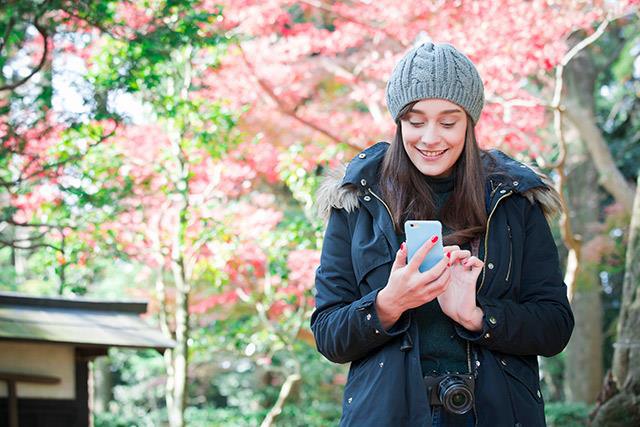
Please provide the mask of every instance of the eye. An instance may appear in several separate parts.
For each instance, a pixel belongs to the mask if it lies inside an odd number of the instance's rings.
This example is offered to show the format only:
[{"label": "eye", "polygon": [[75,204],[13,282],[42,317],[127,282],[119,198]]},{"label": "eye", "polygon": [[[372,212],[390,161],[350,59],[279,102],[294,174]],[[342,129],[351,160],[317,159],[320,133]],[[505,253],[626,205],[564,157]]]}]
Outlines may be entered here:
[{"label": "eye", "polygon": [[452,122],[454,123],[440,123],[446,128],[450,128],[454,126],[455,126],[456,122]]},{"label": "eye", "polygon": [[415,127],[418,127],[424,124],[425,123],[421,122],[409,121],[410,124]]}]

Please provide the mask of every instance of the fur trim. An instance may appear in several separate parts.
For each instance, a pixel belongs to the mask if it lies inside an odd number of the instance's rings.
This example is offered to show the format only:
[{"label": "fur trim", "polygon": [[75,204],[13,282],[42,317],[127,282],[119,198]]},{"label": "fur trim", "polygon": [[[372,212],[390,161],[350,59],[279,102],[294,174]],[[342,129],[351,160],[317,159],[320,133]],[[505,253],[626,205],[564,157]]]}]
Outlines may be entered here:
[{"label": "fur trim", "polygon": [[346,172],[346,165],[341,164],[337,167],[332,169],[326,174],[321,183],[316,194],[316,205],[319,216],[327,222],[330,214],[331,208],[344,209],[348,212],[351,212],[358,208],[359,204],[357,190],[355,186],[349,185],[343,187],[341,184]]},{"label": "fur trim", "polygon": [[563,209],[562,201],[560,195],[556,189],[552,180],[546,175],[534,167],[529,166],[538,176],[546,186],[544,187],[536,187],[524,192],[523,194],[533,205],[536,201],[540,203],[544,214],[548,222],[551,222],[557,214],[561,213]]},{"label": "fur trim", "polygon": [[[346,165],[342,164],[328,171],[321,183],[316,194],[316,206],[318,214],[324,221],[327,221],[330,215],[331,208],[344,209],[349,213],[353,211],[359,207],[358,194],[358,189],[352,185],[342,186],[342,181],[346,172]],[[551,222],[556,215],[562,212],[562,202],[559,193],[557,192],[551,179],[536,168],[529,166],[539,177],[546,186],[533,188],[522,193],[529,201],[532,204],[539,201],[547,221]]]}]

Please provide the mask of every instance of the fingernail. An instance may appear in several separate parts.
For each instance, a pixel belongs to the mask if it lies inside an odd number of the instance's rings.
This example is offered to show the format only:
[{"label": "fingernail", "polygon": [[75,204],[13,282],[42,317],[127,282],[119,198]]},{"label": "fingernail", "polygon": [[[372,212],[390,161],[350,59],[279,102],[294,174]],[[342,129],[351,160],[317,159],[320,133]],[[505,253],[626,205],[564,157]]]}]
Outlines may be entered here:
[{"label": "fingernail", "polygon": [[431,240],[433,244],[434,243],[437,242],[438,238],[438,236],[436,235],[434,236],[433,236]]},{"label": "fingernail", "polygon": [[446,252],[448,253],[446,254],[449,259],[451,257],[451,253],[450,252]]},{"label": "fingernail", "polygon": [[402,242],[401,246],[401,250],[404,251],[406,245],[405,242]]}]

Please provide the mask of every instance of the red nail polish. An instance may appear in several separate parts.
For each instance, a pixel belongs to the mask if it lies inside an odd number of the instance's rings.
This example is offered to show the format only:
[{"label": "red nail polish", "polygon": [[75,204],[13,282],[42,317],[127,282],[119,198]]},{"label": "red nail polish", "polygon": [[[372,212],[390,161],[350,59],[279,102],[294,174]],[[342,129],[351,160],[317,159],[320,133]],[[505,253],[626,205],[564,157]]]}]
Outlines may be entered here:
[{"label": "red nail polish", "polygon": [[446,254],[449,259],[451,257],[451,253],[450,252],[446,252],[448,253]]},{"label": "red nail polish", "polygon": [[431,240],[432,242],[433,243],[437,242],[438,238],[437,234],[436,236],[433,236]]}]

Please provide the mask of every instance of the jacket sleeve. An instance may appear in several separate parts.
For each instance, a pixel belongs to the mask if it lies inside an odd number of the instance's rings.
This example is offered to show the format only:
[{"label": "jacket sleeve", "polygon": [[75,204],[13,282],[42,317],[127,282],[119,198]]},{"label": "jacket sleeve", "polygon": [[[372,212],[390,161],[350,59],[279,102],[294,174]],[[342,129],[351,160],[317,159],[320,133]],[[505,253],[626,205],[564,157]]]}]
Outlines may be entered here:
[{"label": "jacket sleeve", "polygon": [[560,353],[567,344],[574,326],[574,318],[567,297],[567,288],[564,283],[559,264],[558,252],[548,224],[538,203],[532,205],[528,203],[525,219],[525,236],[522,271],[520,282],[519,302],[477,295],[477,304],[484,311],[482,331],[471,332],[457,325],[457,333],[464,338],[493,350],[516,355],[540,355],[549,357]]},{"label": "jacket sleeve", "polygon": [[409,327],[408,313],[403,314],[393,327],[385,331],[381,324],[375,309],[375,301],[380,288],[361,297],[352,265],[351,250],[351,232],[349,228],[347,214],[344,210],[332,209],[324,238],[320,264],[316,272],[315,282],[316,296],[316,308],[311,317],[311,325],[318,351],[331,361],[338,363],[346,363],[359,359],[396,336],[403,334]]}]

